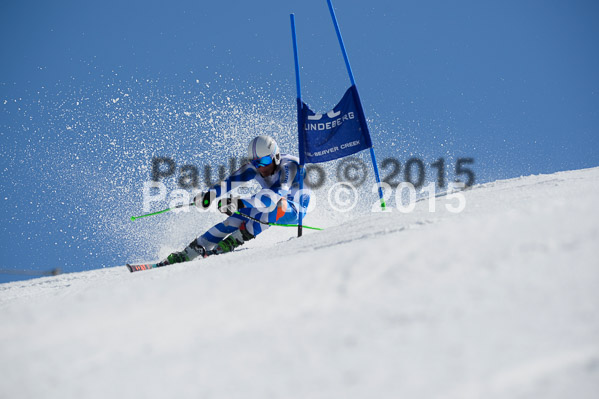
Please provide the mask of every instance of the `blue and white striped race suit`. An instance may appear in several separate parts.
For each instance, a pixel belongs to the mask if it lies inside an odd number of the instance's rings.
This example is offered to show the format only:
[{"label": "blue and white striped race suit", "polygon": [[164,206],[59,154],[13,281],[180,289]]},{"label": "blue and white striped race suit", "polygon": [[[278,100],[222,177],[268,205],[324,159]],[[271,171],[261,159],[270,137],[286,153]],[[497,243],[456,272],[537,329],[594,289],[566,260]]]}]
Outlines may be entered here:
[{"label": "blue and white striped race suit", "polygon": [[[224,180],[210,189],[214,194],[213,198],[217,198],[247,182],[255,180],[259,183],[262,189],[256,194],[248,198],[242,199],[244,207],[238,210],[242,215],[234,214],[211,228],[196,241],[208,251],[212,250],[218,243],[245,223],[245,229],[255,237],[270,226],[264,223],[293,224],[298,223],[299,213],[305,213],[310,199],[310,192],[306,188],[299,193],[299,159],[293,155],[282,154],[280,162],[272,175],[263,178],[256,168],[250,163],[244,165]],[[263,223],[242,216],[246,215]]]}]

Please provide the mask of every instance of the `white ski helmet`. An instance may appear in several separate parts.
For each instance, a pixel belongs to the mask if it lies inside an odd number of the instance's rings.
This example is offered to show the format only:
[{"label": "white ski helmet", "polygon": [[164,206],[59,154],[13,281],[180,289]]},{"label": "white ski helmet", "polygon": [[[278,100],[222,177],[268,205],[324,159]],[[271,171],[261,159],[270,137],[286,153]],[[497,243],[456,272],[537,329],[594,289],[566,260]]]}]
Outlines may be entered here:
[{"label": "white ski helmet", "polygon": [[275,140],[268,136],[258,136],[251,141],[248,147],[248,157],[252,162],[257,161],[265,157],[270,157],[274,161],[275,165],[279,165],[281,157],[280,151],[278,146]]}]

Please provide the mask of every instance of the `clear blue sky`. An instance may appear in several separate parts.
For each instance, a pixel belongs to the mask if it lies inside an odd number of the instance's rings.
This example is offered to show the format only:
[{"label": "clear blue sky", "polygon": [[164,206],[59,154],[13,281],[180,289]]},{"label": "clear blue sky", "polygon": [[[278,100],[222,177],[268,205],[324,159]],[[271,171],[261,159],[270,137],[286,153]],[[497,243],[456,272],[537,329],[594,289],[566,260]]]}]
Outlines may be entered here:
[{"label": "clear blue sky", "polygon": [[[1,269],[50,269],[56,267],[71,271],[123,264],[129,256],[140,254],[123,243],[127,215],[139,210],[140,181],[149,178],[149,159],[157,155],[174,157],[178,162],[205,165],[239,153],[253,134],[265,131],[278,137],[286,151],[294,152],[295,86],[289,20],[289,13],[296,13],[304,100],[318,111],[328,111],[340,98],[349,84],[325,0],[248,2],[148,1],[54,1],[4,0],[0,6],[0,170],[2,185]],[[599,165],[599,26],[599,3],[591,0],[557,1],[443,1],[335,1],[335,7],[379,158],[394,157],[404,162],[413,155],[430,163],[438,158],[474,157],[478,182]],[[17,277],[0,275],[0,282]],[[150,228],[161,228],[157,221]]]}]

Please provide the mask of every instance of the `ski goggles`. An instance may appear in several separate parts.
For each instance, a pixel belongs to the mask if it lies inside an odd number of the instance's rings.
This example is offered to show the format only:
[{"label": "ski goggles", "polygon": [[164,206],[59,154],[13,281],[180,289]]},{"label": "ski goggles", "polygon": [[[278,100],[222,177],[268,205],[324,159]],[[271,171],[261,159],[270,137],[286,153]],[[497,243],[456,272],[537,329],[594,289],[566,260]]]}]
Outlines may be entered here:
[{"label": "ski goggles", "polygon": [[270,165],[273,161],[272,157],[270,156],[264,156],[264,157],[257,159],[251,161],[252,165],[257,168],[265,167],[266,166]]}]

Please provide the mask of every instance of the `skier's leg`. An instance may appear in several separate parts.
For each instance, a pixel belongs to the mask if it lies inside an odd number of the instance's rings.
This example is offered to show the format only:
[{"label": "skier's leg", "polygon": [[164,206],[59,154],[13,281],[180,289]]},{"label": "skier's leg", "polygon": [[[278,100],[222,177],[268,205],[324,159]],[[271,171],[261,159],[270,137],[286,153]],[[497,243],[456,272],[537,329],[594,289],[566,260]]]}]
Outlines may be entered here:
[{"label": "skier's leg", "polygon": [[273,209],[272,207],[266,207],[256,208],[246,207],[239,210],[240,213],[249,217],[246,223],[247,229],[249,233],[255,236],[259,234],[270,227],[268,223],[289,224],[293,224],[298,222],[298,217],[297,204],[284,198],[280,198]]},{"label": "skier's leg", "polygon": [[249,233],[255,237],[270,227],[268,224],[269,222],[269,214],[274,211],[276,212],[276,202],[277,198],[265,195],[261,192],[251,197],[242,200],[244,206],[237,211],[243,216],[249,216],[243,220],[246,220],[246,228]]},{"label": "skier's leg", "polygon": [[244,221],[237,230],[227,237],[219,242],[213,250],[213,254],[220,254],[230,252],[236,248],[244,244],[246,242],[256,237],[249,233],[246,227],[246,222]]},{"label": "skier's leg", "polygon": [[197,239],[198,244],[203,246],[208,251],[213,250],[218,244],[220,242],[232,233],[239,229],[244,220],[240,215],[234,214],[222,222],[214,226]]},{"label": "skier's leg", "polygon": [[167,259],[170,264],[192,260],[198,257],[205,257],[213,253],[217,254],[229,252],[256,236],[270,227],[267,223],[293,224],[298,222],[298,205],[284,198],[280,198],[262,197],[255,196],[242,200],[244,207],[238,210],[240,214],[233,214],[224,221],[214,226],[201,236],[194,240],[182,251],[171,254]]},{"label": "skier's leg", "polygon": [[214,226],[201,236],[191,242],[183,251],[170,254],[167,258],[167,260],[170,264],[183,262],[192,260],[199,257],[205,257],[209,255],[219,243],[229,235],[239,229],[239,228],[244,221],[245,220],[238,215],[232,215],[224,221]]}]

